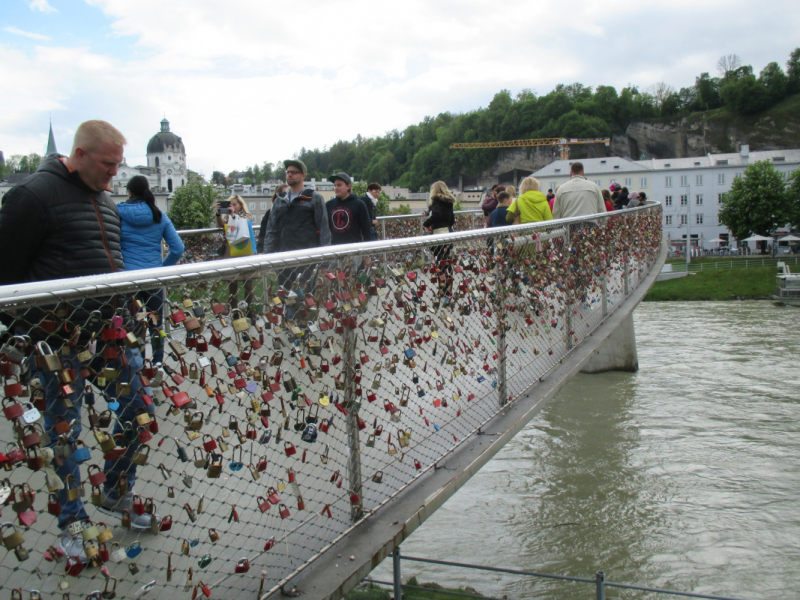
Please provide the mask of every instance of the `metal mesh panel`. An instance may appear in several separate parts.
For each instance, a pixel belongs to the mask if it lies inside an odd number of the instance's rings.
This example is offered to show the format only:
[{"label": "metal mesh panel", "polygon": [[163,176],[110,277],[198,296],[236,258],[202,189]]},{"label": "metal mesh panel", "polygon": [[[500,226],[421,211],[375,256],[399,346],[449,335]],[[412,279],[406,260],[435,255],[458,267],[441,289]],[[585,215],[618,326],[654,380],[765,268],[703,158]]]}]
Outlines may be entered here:
[{"label": "metal mesh panel", "polygon": [[[131,596],[152,580],[166,598],[204,582],[216,597],[248,597],[275,587],[428,469],[551,368],[586,337],[625,296],[656,261],[661,240],[660,205],[605,216],[388,243],[368,250],[340,247],[299,258],[273,255],[83,279],[78,290],[53,282],[0,290],[0,309],[5,327],[0,362],[5,400],[2,424],[6,491],[2,535],[9,551],[0,557],[0,574],[6,587],[57,593],[65,581],[78,596],[116,584],[118,596]],[[101,558],[81,571],[53,553],[60,525],[68,525],[67,515],[91,519],[76,529],[103,521],[109,527]],[[104,512],[98,505],[135,490],[128,528],[118,512]],[[163,519],[148,529],[136,529],[152,511]],[[88,529],[86,549],[96,544],[95,530]],[[97,568],[104,561],[110,580]]]}]

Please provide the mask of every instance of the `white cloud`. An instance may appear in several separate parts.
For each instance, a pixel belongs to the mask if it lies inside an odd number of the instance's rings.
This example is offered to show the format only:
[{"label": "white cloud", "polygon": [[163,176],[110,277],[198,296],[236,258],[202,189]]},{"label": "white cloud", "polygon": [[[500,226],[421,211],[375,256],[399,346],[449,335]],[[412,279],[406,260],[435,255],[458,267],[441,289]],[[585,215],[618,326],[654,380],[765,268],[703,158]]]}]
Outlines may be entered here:
[{"label": "white cloud", "polygon": [[53,12],[59,12],[53,6],[49,4],[47,0],[31,0],[29,5],[32,10],[36,10],[42,12],[48,13]]},{"label": "white cloud", "polygon": [[4,31],[14,34],[38,40],[46,41],[52,39],[48,36],[34,33],[21,30],[15,27],[9,27],[4,27]]},{"label": "white cloud", "polygon": [[[574,0],[569,9],[553,3],[509,0],[501,6],[480,0],[400,0],[390,3],[356,0],[340,3],[309,0],[301,6],[290,0],[255,3],[250,0],[228,0],[222,8],[216,0],[172,0],[169,18],[153,18],[163,12],[162,0],[86,0],[109,18],[110,26],[94,41],[84,35],[79,49],[56,37],[53,46],[25,53],[0,44],[0,80],[26,82],[13,97],[5,97],[0,129],[8,153],[14,140],[35,139],[46,133],[47,113],[52,111],[57,135],[67,135],[85,118],[103,118],[117,125],[129,139],[128,162],[144,162],[145,147],[164,113],[186,144],[190,168],[208,173],[288,157],[302,148],[321,148],[360,134],[369,137],[400,129],[443,111],[463,112],[487,105],[498,90],[532,88],[545,94],[557,83],[624,86],[631,82],[644,89],[659,80],[678,87],[693,85],[695,75],[712,70],[719,56],[733,51],[758,70],[771,60],[785,61],[794,44],[800,15],[787,0],[776,2],[784,17],[776,23],[752,0],[679,0],[668,4],[645,0]],[[42,151],[36,146],[12,151]],[[71,141],[57,139],[62,147]]]}]

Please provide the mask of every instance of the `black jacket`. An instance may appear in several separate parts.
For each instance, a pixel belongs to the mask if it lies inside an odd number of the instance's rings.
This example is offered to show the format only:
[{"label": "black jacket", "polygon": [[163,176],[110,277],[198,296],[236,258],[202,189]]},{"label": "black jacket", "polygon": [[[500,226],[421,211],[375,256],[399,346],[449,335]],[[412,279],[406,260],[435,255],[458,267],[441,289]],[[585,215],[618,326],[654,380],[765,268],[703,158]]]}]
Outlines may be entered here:
[{"label": "black jacket", "polygon": [[372,227],[364,201],[351,194],[343,201],[335,197],[327,201],[326,206],[328,214],[332,245],[372,241]]},{"label": "black jacket", "polygon": [[455,219],[453,211],[454,204],[449,198],[445,198],[438,196],[433,196],[432,201],[429,218],[424,221],[423,226],[435,229],[446,227],[453,227],[455,223]]},{"label": "black jacket", "polygon": [[375,206],[372,201],[371,197],[367,193],[365,195],[359,198],[365,205],[369,216],[370,226],[371,230],[373,228],[372,223],[376,218],[376,210]]},{"label": "black jacket", "polygon": [[325,246],[331,245],[331,235],[329,230],[327,213],[323,197],[311,188],[306,188],[290,202],[287,194],[276,198],[272,206],[263,245],[263,252],[268,253],[288,251]]},{"label": "black jacket", "polygon": [[92,192],[82,181],[75,172],[71,173],[56,154],[44,158],[37,171],[5,194],[0,211],[0,285],[76,277],[107,273],[124,270],[120,244],[121,223],[116,207],[107,192]]},{"label": "black jacket", "polygon": [[260,254],[264,252],[264,241],[266,234],[268,226],[271,210],[270,208],[265,214],[261,222],[257,242],[256,252]]}]

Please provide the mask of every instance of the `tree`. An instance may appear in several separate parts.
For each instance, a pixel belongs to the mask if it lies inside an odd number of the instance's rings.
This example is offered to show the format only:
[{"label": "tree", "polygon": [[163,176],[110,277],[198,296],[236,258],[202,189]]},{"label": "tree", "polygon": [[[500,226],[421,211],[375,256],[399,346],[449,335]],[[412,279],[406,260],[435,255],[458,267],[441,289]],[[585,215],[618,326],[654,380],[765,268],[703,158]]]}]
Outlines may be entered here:
[{"label": "tree", "polygon": [[787,192],[789,209],[788,222],[796,229],[800,227],[800,169],[797,169],[788,176],[788,188]]},{"label": "tree", "polygon": [[[390,204],[388,195],[382,191],[379,194],[376,206],[376,216],[386,216],[390,214]],[[363,182],[356,182],[352,184],[352,193],[359,197],[359,198],[365,195],[367,190],[367,183]]]},{"label": "tree", "polygon": [[223,173],[219,171],[213,171],[211,181],[216,184],[221,185],[227,188],[228,184],[227,179]]},{"label": "tree", "polygon": [[393,215],[408,215],[412,213],[410,206],[406,204],[400,204],[400,205],[391,209],[390,214]]},{"label": "tree", "polygon": [[800,48],[796,48],[791,53],[786,66],[786,73],[788,77],[788,93],[792,94],[796,93],[800,93]]},{"label": "tree", "polygon": [[660,109],[669,96],[675,94],[675,89],[671,86],[664,82],[658,82],[650,87],[647,91],[651,94],[655,106]]},{"label": "tree", "polygon": [[210,227],[215,212],[214,205],[215,201],[224,199],[224,193],[216,188],[210,183],[205,186],[200,178],[190,175],[188,183],[180,187],[173,193],[170,210],[168,214],[176,229],[197,229]]},{"label": "tree", "polygon": [[717,63],[717,68],[721,76],[725,77],[729,72],[734,71],[741,66],[741,58],[735,54],[729,54],[721,56]]},{"label": "tree", "polygon": [[777,62],[771,62],[760,72],[758,81],[765,88],[770,106],[776,104],[785,98],[787,94],[788,84],[788,78]]},{"label": "tree", "polygon": [[734,179],[731,190],[723,195],[719,218],[720,222],[730,230],[735,238],[741,240],[753,234],[767,235],[778,226],[788,223],[792,218],[792,207],[786,187],[786,180],[783,174],[776,170],[770,161],[759,161],[748,166],[743,175]]}]

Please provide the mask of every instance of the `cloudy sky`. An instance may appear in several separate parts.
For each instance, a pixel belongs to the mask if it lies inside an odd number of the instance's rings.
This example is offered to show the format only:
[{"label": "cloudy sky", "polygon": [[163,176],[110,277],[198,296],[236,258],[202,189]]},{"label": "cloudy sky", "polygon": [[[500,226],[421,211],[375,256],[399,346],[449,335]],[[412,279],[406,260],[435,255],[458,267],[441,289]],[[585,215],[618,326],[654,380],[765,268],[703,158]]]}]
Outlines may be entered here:
[{"label": "cloudy sky", "polygon": [[84,120],[100,117],[116,125],[130,140],[125,154],[129,164],[145,164],[145,147],[165,114],[186,145],[188,167],[207,174],[290,157],[301,148],[327,147],[339,140],[380,135],[444,111],[463,112],[487,105],[496,92],[506,87],[514,94],[527,87],[544,94],[559,82],[622,87],[632,82],[643,89],[661,80],[677,88],[692,84],[697,73],[713,72],[719,56],[734,52],[758,71],[773,59],[783,66],[793,48],[800,46],[800,11],[795,0],[572,0],[566,3],[537,0],[394,0],[305,1],[243,0],[2,0],[0,27],[0,73],[2,105],[0,112],[0,148],[6,155],[45,151],[50,116],[60,152],[68,153],[75,128]]}]

